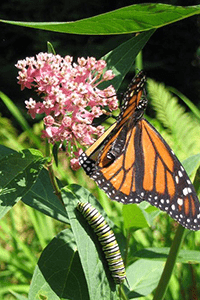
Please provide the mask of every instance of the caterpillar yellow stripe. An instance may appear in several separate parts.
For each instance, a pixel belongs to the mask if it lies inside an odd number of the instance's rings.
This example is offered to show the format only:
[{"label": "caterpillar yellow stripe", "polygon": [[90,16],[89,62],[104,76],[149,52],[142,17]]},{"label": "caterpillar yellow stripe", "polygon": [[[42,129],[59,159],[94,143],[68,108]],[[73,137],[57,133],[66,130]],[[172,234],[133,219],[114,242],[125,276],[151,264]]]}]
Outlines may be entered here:
[{"label": "caterpillar yellow stripe", "polygon": [[104,218],[97,209],[93,207],[90,203],[78,202],[77,208],[82,214],[87,221],[91,226],[98,237],[98,239],[102,246],[102,249],[104,253],[108,263],[109,269],[114,280],[115,284],[121,284],[125,279],[127,280],[126,276],[125,267],[121,255],[119,247],[114,234],[112,230]]}]

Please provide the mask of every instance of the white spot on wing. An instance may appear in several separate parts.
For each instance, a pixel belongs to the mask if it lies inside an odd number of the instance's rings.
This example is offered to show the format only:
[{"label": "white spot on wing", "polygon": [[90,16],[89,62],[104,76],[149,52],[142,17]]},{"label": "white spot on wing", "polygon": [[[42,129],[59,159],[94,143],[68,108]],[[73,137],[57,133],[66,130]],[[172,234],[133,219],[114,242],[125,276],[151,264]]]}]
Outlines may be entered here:
[{"label": "white spot on wing", "polygon": [[182,206],[183,204],[183,199],[179,198],[177,200],[178,205]]},{"label": "white spot on wing", "polygon": [[183,174],[179,169],[178,173],[179,177],[183,177]]},{"label": "white spot on wing", "polygon": [[172,211],[173,210],[175,210],[175,208],[176,208],[174,204],[171,206]]}]

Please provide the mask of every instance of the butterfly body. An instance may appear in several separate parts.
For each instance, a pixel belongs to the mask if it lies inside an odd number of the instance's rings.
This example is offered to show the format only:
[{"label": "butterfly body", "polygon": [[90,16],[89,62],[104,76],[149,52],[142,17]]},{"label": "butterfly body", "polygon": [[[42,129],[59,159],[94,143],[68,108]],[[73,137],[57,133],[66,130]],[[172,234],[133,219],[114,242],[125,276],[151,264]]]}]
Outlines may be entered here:
[{"label": "butterfly body", "polygon": [[162,137],[157,131],[143,116],[147,103],[146,95],[142,96],[144,92],[144,85],[146,81],[146,77],[141,70],[134,78],[128,88],[123,98],[123,105],[121,111],[117,120],[85,153],[81,154],[79,161],[86,172],[106,193],[112,199],[126,204],[135,203],[139,203],[144,200],[166,212],[173,218],[185,227],[194,230],[200,230],[200,205],[193,186],[186,172],[176,156]]}]

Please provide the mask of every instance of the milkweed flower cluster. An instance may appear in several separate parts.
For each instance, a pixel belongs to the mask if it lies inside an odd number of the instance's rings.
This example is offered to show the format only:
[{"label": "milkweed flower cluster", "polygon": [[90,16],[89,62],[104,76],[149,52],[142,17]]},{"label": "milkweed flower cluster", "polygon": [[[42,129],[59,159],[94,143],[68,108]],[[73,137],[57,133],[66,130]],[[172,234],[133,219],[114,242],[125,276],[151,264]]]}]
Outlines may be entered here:
[{"label": "milkweed flower cluster", "polygon": [[31,98],[25,102],[28,112],[33,119],[38,114],[44,114],[44,120],[45,129],[42,137],[46,137],[50,143],[60,142],[61,147],[64,142],[71,150],[68,154],[71,158],[71,165],[73,169],[79,168],[78,157],[81,151],[78,145],[88,146],[92,144],[96,138],[102,134],[104,130],[103,126],[94,127],[92,124],[93,120],[103,114],[103,108],[106,106],[111,111],[118,108],[118,104],[116,96],[116,92],[111,85],[102,91],[97,86],[102,82],[111,80],[114,76],[111,70],[103,71],[106,66],[105,60],[97,60],[93,57],[83,58],[78,58],[76,63],[73,62],[73,57],[69,56],[64,57],[47,53],[39,53],[36,57],[32,57],[17,61],[16,66],[19,70],[18,82],[22,88],[35,89],[41,100],[37,101]]}]

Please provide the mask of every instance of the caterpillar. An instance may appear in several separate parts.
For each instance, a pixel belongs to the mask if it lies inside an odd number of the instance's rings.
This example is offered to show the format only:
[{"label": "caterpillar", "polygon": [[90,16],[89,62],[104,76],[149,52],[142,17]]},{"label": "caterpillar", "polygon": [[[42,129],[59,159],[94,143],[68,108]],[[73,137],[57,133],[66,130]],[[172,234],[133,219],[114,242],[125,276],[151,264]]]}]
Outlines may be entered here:
[{"label": "caterpillar", "polygon": [[105,255],[106,259],[108,263],[109,269],[114,280],[115,284],[122,284],[125,278],[127,281],[126,275],[125,268],[118,244],[112,229],[110,227],[104,218],[99,212],[96,208],[95,208],[89,203],[78,202],[77,208],[82,214],[97,235],[98,239],[102,246],[102,249]]}]

